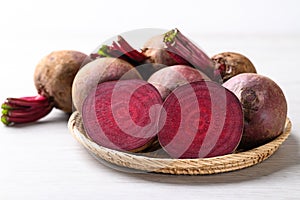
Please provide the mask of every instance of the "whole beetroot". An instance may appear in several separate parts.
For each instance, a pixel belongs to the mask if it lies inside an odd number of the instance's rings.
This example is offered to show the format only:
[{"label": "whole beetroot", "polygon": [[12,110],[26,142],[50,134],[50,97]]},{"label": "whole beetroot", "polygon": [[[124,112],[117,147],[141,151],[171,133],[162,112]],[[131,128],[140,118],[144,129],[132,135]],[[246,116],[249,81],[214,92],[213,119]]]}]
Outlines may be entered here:
[{"label": "whole beetroot", "polygon": [[67,50],[62,50],[60,51],[55,51],[44,57],[37,65],[34,74],[34,82],[39,95],[35,96],[16,98],[7,98],[4,104],[2,104],[2,114],[1,121],[6,125],[31,122],[38,120],[46,115],[55,107],[62,110],[67,113],[72,113],[72,104],[71,89],[73,80],[80,67],[90,60],[86,54],[77,51]]},{"label": "whole beetroot", "polygon": [[239,146],[240,149],[249,149],[263,144],[273,139],[282,133],[285,125],[287,114],[287,103],[284,95],[280,87],[272,80],[264,76],[252,73],[244,73],[233,77],[223,84],[223,86],[232,91],[239,99],[243,107],[244,117],[244,130],[241,142]]},{"label": "whole beetroot", "polygon": [[172,91],[176,88],[187,83],[189,83],[202,80],[210,80],[205,74],[200,71],[189,66],[183,65],[176,65],[168,67],[167,67],[160,70],[154,73],[148,80],[148,82],[155,86],[157,88],[161,95],[162,99],[165,99],[171,91]]},{"label": "whole beetroot", "polygon": [[216,70],[215,74],[217,71],[221,75],[222,81],[223,82],[227,81],[229,79],[234,76],[238,74],[245,73],[256,73],[256,69],[252,63],[248,58],[241,54],[232,52],[225,52],[217,54],[216,55],[212,57],[212,62],[213,61],[215,65]]},{"label": "whole beetroot", "polygon": [[103,82],[116,80],[123,79],[142,79],[140,75],[137,71],[132,65],[125,61],[117,58],[103,57],[104,58],[99,58],[91,62],[86,65],[79,71],[75,77],[72,88],[72,93],[73,103],[76,109],[81,113],[83,103],[85,99],[93,88],[95,88],[98,84]]},{"label": "whole beetroot", "polygon": [[146,62],[151,63],[156,63],[165,65],[169,66],[177,64],[173,57],[172,58],[168,52],[167,52],[165,43],[164,42],[164,35],[162,34],[163,35],[158,35],[151,38],[145,43],[143,48],[142,51],[142,52],[147,58]]},{"label": "whole beetroot", "polygon": [[80,52],[74,51],[54,51],[45,57],[40,61],[36,67],[34,74],[34,83],[37,89],[39,94],[46,97],[53,98],[55,107],[60,109],[67,113],[72,113],[72,100],[71,91],[73,80],[75,76],[80,68],[87,60],[87,55]]}]

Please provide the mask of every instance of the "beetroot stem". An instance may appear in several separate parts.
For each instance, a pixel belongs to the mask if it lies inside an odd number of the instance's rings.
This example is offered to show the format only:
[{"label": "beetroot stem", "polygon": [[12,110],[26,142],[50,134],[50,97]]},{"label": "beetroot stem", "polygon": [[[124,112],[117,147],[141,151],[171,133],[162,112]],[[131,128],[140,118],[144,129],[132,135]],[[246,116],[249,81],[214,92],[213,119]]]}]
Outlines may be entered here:
[{"label": "beetroot stem", "polygon": [[147,58],[144,54],[138,51],[131,46],[123,37],[119,36],[118,35],[117,40],[118,41],[113,41],[111,45],[110,46],[106,45],[102,45],[96,54],[91,54],[92,59],[93,58],[102,57],[113,57],[122,59],[134,65],[139,65],[144,62]]},{"label": "beetroot stem", "polygon": [[109,47],[106,45],[102,45],[100,49],[99,49],[97,53],[99,53],[97,54],[103,57],[110,57],[110,56],[108,52]]},{"label": "beetroot stem", "polygon": [[131,46],[129,44],[122,36],[118,36],[118,42],[120,46],[120,48],[124,51],[122,52],[126,52],[130,58],[140,63],[141,62],[142,62],[148,58],[143,54],[144,53],[139,52],[136,50]]},{"label": "beetroot stem", "polygon": [[189,62],[184,59],[179,55],[169,51],[167,51],[170,56],[178,63],[176,64],[183,65],[191,65]]},{"label": "beetroot stem", "polygon": [[213,80],[219,81],[219,78],[217,74],[215,74],[215,70],[214,65],[211,59],[200,49],[195,45],[177,29],[174,29],[164,34],[166,35],[164,37],[164,42],[167,46],[167,50],[173,53],[178,55],[203,72]]},{"label": "beetroot stem", "polygon": [[51,111],[54,106],[54,105],[53,101],[41,95],[37,95],[37,96],[26,97],[16,98],[7,98],[5,102],[1,105],[2,110],[2,114],[1,119],[2,123],[6,125],[10,125],[20,123],[24,123],[33,122],[45,116]]}]

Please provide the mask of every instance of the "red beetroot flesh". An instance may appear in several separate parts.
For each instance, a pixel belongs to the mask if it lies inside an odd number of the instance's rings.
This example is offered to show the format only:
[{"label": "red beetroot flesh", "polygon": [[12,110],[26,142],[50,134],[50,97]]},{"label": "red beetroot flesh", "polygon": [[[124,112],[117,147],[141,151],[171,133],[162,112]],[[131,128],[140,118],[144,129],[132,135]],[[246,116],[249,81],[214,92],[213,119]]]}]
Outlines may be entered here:
[{"label": "red beetroot flesh", "polygon": [[242,135],[243,125],[243,116],[241,104],[237,98],[233,93],[216,83],[209,81],[198,81],[178,87],[166,98],[163,107],[165,112],[161,112],[159,123],[160,130],[158,134],[158,138],[161,145],[168,154],[174,158],[197,158],[219,156],[231,153],[235,150],[239,143]]},{"label": "red beetroot flesh", "polygon": [[117,81],[110,81],[99,84],[96,89],[89,94],[84,103],[82,112],[83,122],[88,136],[96,143],[105,147],[118,150],[133,151],[144,146],[153,140],[157,133],[157,121],[162,104],[162,100],[157,90],[150,84],[142,80],[121,80]]}]

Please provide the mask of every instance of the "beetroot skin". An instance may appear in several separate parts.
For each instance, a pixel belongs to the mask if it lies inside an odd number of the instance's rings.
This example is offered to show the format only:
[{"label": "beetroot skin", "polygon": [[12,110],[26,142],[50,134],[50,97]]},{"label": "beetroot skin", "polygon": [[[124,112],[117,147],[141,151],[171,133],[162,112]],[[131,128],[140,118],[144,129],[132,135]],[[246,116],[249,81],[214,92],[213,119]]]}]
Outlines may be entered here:
[{"label": "beetroot skin", "polygon": [[177,64],[177,61],[172,57],[170,55],[166,49],[166,46],[164,42],[164,35],[162,34],[163,35],[158,35],[151,38],[145,43],[143,49],[142,48],[142,52],[147,58],[146,63],[154,63],[161,64],[169,66]]},{"label": "beetroot skin", "polygon": [[76,51],[65,50],[63,51],[55,51],[51,53],[45,57],[40,61],[36,67],[34,74],[34,82],[39,94],[48,98],[53,98],[55,107],[60,109],[67,113],[72,113],[72,97],[71,93],[73,80],[79,69],[88,61],[88,57],[83,53]]},{"label": "beetroot skin", "polygon": [[159,116],[159,112],[161,108],[162,100],[157,90],[150,84],[142,80],[121,80],[117,81],[111,81],[102,83],[97,86],[97,88],[90,93],[84,102],[82,112],[83,122],[88,136],[95,142],[100,145],[111,149],[136,152],[144,149],[150,145],[155,139],[157,132],[157,120]]},{"label": "beetroot skin", "polygon": [[235,150],[239,143],[242,136],[243,124],[243,116],[241,104],[235,95],[225,88],[216,83],[209,81],[198,81],[188,84],[186,84],[175,89],[166,99],[163,106],[165,112],[161,112],[159,123],[160,130],[158,134],[158,138],[161,145],[168,154],[173,158],[197,158],[219,156],[231,153]]},{"label": "beetroot skin", "polygon": [[264,76],[252,73],[244,73],[233,77],[223,84],[223,86],[234,92],[241,102],[243,107],[244,117],[244,133],[239,148],[242,149],[249,149],[263,144],[273,139],[282,133],[285,125],[287,114],[287,103],[284,95],[280,87],[272,80]]},{"label": "beetroot skin", "polygon": [[122,79],[142,79],[142,78],[136,69],[132,65],[125,61],[121,59],[115,58],[109,58],[103,57],[105,58],[98,58],[91,62],[86,65],[81,69],[79,71],[75,77],[72,88],[72,96],[74,105],[77,110],[81,112],[83,103],[86,97],[90,92],[94,88],[100,83],[107,81]]},{"label": "beetroot skin", "polygon": [[222,79],[220,82],[225,82],[232,77],[242,73],[257,73],[255,68],[251,61],[245,56],[241,54],[233,52],[225,52],[214,55],[212,58],[213,62],[217,72],[221,75]]},{"label": "beetroot skin", "polygon": [[210,80],[205,74],[200,71],[189,66],[183,65],[176,65],[168,67],[167,67],[156,72],[148,79],[148,82],[152,84],[157,88],[161,95],[164,100],[167,97],[169,93],[177,87],[184,84],[196,81],[205,80]]}]

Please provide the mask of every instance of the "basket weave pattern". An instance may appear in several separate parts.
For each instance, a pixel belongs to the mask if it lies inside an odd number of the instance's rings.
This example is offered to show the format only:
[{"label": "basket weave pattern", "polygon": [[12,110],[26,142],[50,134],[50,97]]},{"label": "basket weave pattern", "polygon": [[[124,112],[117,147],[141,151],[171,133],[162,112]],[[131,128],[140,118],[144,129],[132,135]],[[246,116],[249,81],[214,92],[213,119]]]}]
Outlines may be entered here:
[{"label": "basket weave pattern", "polygon": [[201,175],[208,174],[212,174],[232,171],[241,169],[252,166],[263,161],[271,156],[288,137],[291,131],[291,121],[287,119],[285,128],[283,133],[272,141],[264,145],[244,152],[235,153],[217,157],[196,159],[182,159],[160,158],[153,156],[146,156],[142,154],[137,154],[118,151],[103,147],[96,144],[87,137],[84,130],[80,114],[76,111],[72,115],[69,120],[68,126],[72,134],[77,140],[81,144],[98,158],[100,158],[110,163],[123,167],[150,172],[173,174]]}]

